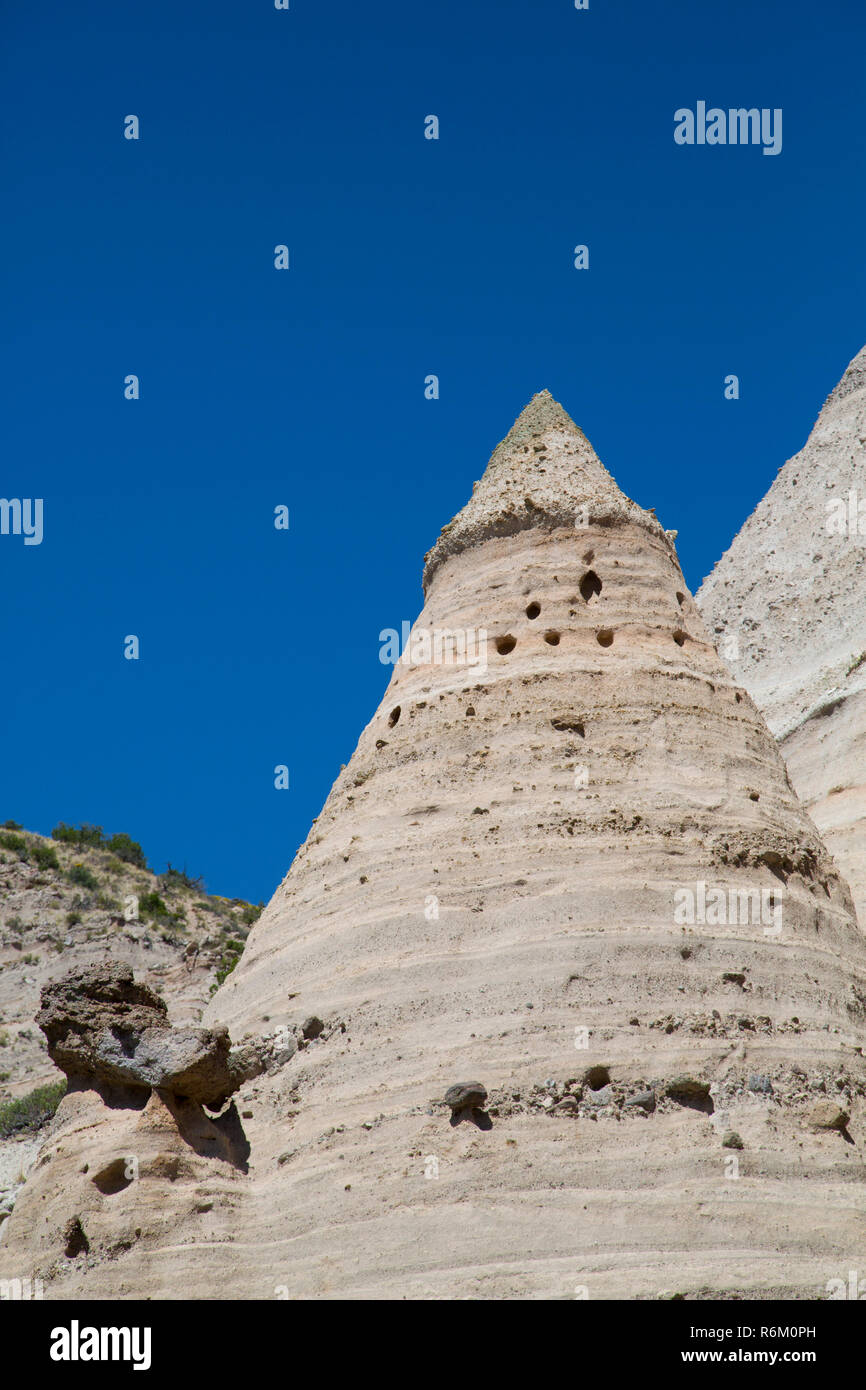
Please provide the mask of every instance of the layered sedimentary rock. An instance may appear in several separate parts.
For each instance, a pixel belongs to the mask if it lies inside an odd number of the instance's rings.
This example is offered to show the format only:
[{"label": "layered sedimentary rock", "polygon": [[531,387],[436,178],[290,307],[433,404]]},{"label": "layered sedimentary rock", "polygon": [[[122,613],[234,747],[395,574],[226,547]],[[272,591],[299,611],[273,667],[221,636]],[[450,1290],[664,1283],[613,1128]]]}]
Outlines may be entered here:
[{"label": "layered sedimentary rock", "polygon": [[[652,515],[624,497],[570,417],[543,391],[527,407],[427,559],[424,606],[381,704],[204,1021],[239,1037],[276,1029],[299,1036],[299,1050],[240,1092],[240,1113],[250,1145],[248,1169],[186,1141],[156,1096],[142,1113],[111,1111],[90,1091],[67,1098],[12,1216],[0,1266],[45,1278],[51,1296],[290,1297],[644,1297],[734,1290],[816,1298],[863,1247],[866,953],[847,887],[790,785],[780,753],[755,706],[719,659],[685,585],[671,537]],[[140,1155],[141,1180],[108,1196],[87,1175],[128,1152]],[[89,1247],[65,1254],[64,1233],[76,1216]],[[152,1165],[160,1152],[182,1179],[167,1183]]]},{"label": "layered sedimentary rock", "polygon": [[866,929],[866,347],[853,360],[825,404],[804,448],[781,468],[773,484],[701,588],[696,601],[733,672],[753,696],[780,743],[793,783],[853,891],[861,925]]}]

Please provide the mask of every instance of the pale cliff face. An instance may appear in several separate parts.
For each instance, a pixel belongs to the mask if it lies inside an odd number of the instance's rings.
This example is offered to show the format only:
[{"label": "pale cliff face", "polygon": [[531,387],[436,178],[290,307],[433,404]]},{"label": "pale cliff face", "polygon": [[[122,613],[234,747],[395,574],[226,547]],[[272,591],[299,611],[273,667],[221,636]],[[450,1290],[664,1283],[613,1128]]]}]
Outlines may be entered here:
[{"label": "pale cliff face", "polygon": [[[851,1235],[850,1157],[839,1133],[804,1137],[803,1112],[814,1088],[836,1085],[862,1130],[866,956],[845,886],[790,786],[777,748],[751,699],[739,690],[713,648],[683,580],[672,543],[653,517],[625,499],[564,411],[545,394],[535,398],[428,559],[426,603],[415,625],[418,663],[400,666],[290,870],[251,934],[242,961],[210,1004],[205,1021],[227,1023],[234,1038],[317,1013],[334,1031],[249,1088],[249,1174],[179,1137],[155,1098],[141,1116],[106,1115],[98,1102],[73,1097],[13,1218],[10,1251],[51,1271],[57,1290],[220,1296],[402,1297],[571,1296],[579,1283],[595,1297],[658,1296],[665,1288],[820,1290]],[[161,1189],[151,1165],[146,1186],[105,1198],[80,1171],[79,1156],[133,1145],[149,1158],[158,1135],[160,1151],[185,1159],[184,1179]],[[473,1080],[488,1088],[492,1128],[450,1124],[436,1101],[452,1083]],[[484,668],[433,660],[421,639],[441,632],[488,635]],[[55,1249],[63,1212],[72,1205],[93,1234],[90,1265],[66,1261]],[[121,1260],[96,1255],[137,1199],[148,1220]],[[722,1133],[731,1124],[749,1144],[750,1184],[727,1182]],[[683,1072],[711,1087],[710,1098],[686,1104],[665,1092]],[[797,1230],[779,1229],[778,1204],[798,1204]],[[624,1103],[652,1087],[655,1110]]]},{"label": "pale cliff face", "polygon": [[825,404],[804,448],[784,465],[767,494],[701,588],[696,600],[723,654],[736,641],[730,669],[754,697],[781,745],[794,785],[852,887],[862,923],[866,923],[866,347],[853,360]]}]

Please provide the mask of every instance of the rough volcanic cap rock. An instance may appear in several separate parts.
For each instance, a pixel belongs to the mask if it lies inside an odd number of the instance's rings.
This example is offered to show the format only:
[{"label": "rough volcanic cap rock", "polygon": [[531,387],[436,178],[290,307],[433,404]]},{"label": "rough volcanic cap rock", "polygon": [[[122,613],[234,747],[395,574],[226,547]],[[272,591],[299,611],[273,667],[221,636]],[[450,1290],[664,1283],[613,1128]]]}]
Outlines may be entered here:
[{"label": "rough volcanic cap rock", "polygon": [[455,1112],[467,1108],[483,1107],[487,1103],[488,1094],[483,1085],[477,1082],[462,1082],[454,1084],[447,1089],[442,1100]]},{"label": "rough volcanic cap rock", "polygon": [[212,1107],[222,1105],[249,1073],[232,1056],[228,1029],[173,1028],[168,1024],[166,1003],[147,986],[136,983],[129,965],[108,965],[75,970],[43,989],[37,1021],[45,1034],[51,1058],[77,1086],[90,1084],[162,1089]]},{"label": "rough volcanic cap rock", "polygon": [[804,448],[781,468],[773,484],[700,589],[696,602],[734,675],[752,695],[780,743],[793,783],[852,887],[862,926],[866,924],[866,347],[858,353],[827,400]]},{"label": "rough volcanic cap rock", "polygon": [[482,477],[475,485],[469,502],[441,531],[439,539],[425,558],[424,589],[426,593],[438,569],[447,559],[492,538],[510,536],[533,526],[550,530],[591,524],[605,526],[628,520],[663,537],[665,533],[655,516],[626,498],[600,460],[590,442],[548,390],[537,392],[493,454]]}]

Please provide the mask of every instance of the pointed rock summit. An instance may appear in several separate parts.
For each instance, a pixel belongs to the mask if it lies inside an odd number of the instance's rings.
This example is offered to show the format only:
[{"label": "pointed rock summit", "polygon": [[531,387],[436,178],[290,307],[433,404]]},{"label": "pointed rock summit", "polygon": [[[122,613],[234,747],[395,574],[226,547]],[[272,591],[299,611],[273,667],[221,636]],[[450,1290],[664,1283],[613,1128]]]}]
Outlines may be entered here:
[{"label": "pointed rock summit", "polygon": [[[653,516],[623,497],[581,433],[546,392],[532,400],[428,559],[425,603],[374,717],[203,1021],[239,1040],[281,1030],[303,1042],[239,1096],[250,1171],[205,1158],[225,1117],[176,1132],[155,1098],[141,1114],[108,1109],[88,1092],[66,1098],[37,1170],[17,1202],[0,1260],[50,1279],[50,1296],[211,1296],[319,1298],[571,1298],[579,1285],[594,1299],[712,1291],[822,1297],[826,1281],[862,1251],[866,1228],[859,1192],[866,1078],[866,954],[846,886],[790,785],[780,753],[758,710],[718,657],[684,581],[672,542]],[[85,1152],[91,1175],[121,1154],[137,1153],[150,1181],[104,1198],[81,1163]],[[816,1092],[845,1109],[856,1144],[808,1122]],[[87,1265],[63,1259],[62,1232],[76,1214],[91,1246]],[[725,1134],[741,1136],[745,1182],[732,1181]],[[151,1155],[155,1145],[178,1179],[159,1185]],[[117,1254],[116,1227],[124,1221],[137,1235]],[[469,1088],[472,1106],[451,1106]]]},{"label": "pointed rock summit", "polygon": [[854,891],[861,925],[866,931],[866,347],[858,353],[827,400],[804,448],[782,467],[770,489],[701,588],[697,601],[736,678],[750,691],[780,743],[793,783]]},{"label": "pointed rock summit", "polygon": [[450,557],[493,538],[509,536],[530,527],[558,528],[597,524],[604,525],[627,519],[658,533],[662,530],[654,516],[626,498],[596,454],[588,439],[548,390],[536,393],[494,452],[480,481],[476,483],[470,501],[444,529],[425,561],[424,586],[426,592],[438,567]]}]

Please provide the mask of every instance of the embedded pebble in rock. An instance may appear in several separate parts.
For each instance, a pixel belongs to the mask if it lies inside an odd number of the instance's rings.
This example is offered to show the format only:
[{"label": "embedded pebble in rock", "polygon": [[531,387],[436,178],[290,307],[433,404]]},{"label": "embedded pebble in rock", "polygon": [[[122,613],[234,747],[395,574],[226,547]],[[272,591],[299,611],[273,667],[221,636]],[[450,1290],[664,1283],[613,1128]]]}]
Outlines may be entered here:
[{"label": "embedded pebble in rock", "polygon": [[586,1092],[583,1098],[585,1104],[595,1107],[603,1107],[614,1103],[616,1098],[611,1086],[606,1086],[598,1090]]},{"label": "embedded pebble in rock", "polygon": [[463,1082],[454,1084],[447,1089],[443,1097],[444,1102],[454,1111],[470,1108],[479,1108],[485,1106],[488,1096],[486,1089],[479,1082]]},{"label": "embedded pebble in rock", "polygon": [[843,1131],[847,1128],[850,1118],[848,1112],[830,1100],[822,1100],[814,1104],[808,1112],[806,1117],[808,1125],[815,1130],[836,1130]]},{"label": "embedded pebble in rock", "polygon": [[654,1091],[650,1090],[645,1090],[627,1099],[624,1103],[624,1108],[637,1108],[647,1112],[653,1112],[656,1107],[656,1097]]},{"label": "embedded pebble in rock", "polygon": [[[382,698],[281,884],[251,931],[242,957],[209,1003],[203,1022],[254,1038],[297,997],[297,1018],[344,1019],[258,1082],[246,1135],[230,1113],[205,1122],[154,1094],[143,1110],[112,1109],[82,1090],[65,1097],[8,1221],[0,1271],[44,1271],[46,1298],[211,1298],[270,1299],[279,1286],[293,1299],[558,1299],[571,1294],[577,1268],[593,1299],[657,1298],[663,1289],[747,1297],[762,1290],[816,1299],[844,1253],[866,1247],[866,1217],[856,1199],[864,1141],[866,942],[853,921],[850,892],[789,783],[775,740],[716,652],[685,583],[671,536],[651,511],[624,497],[583,434],[546,391],[526,406],[465,506],[429,553],[422,610]],[[720,1183],[717,1139],[707,1121],[710,1084],[716,1112],[727,1106],[749,1143],[749,1181]],[[447,1123],[432,1101],[462,1077],[484,1076],[492,1128]],[[803,1112],[839,1076],[854,1145],[806,1131]],[[88,1177],[125,1153],[140,1155],[141,1178],[106,1198]],[[752,1073],[773,1077],[772,1123],[749,1097],[742,1122],[736,1112]],[[759,915],[727,910],[784,893],[782,940]],[[63,1259],[63,1230],[78,1213],[90,1247],[87,1259]],[[682,1076],[699,1082],[704,1094],[681,1105],[665,1089]],[[659,1099],[652,1115],[624,1100],[651,1088]],[[487,660],[464,659],[483,630]],[[142,1233],[116,1254],[118,1236]],[[553,1114],[569,1093],[579,1104]]]},{"label": "embedded pebble in rock", "polygon": [[748,1083],[748,1090],[753,1093],[773,1095],[773,1086],[769,1077],[764,1075],[756,1075],[754,1074],[749,1076]]}]

